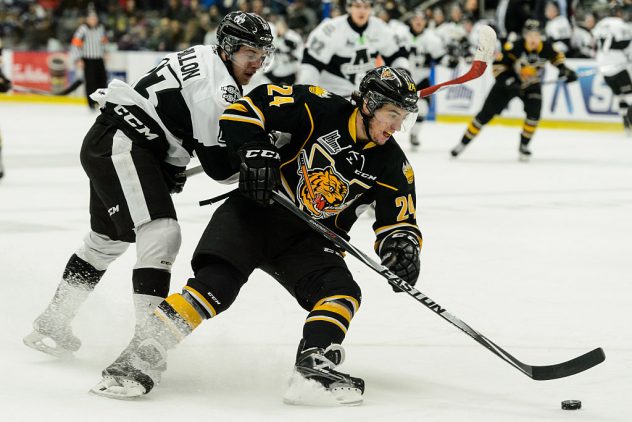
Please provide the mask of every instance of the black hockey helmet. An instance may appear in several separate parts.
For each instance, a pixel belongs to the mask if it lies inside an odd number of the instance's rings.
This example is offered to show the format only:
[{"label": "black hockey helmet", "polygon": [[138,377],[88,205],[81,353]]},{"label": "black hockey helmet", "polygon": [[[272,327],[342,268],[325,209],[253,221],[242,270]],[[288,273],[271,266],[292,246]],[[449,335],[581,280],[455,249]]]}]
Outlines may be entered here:
[{"label": "black hockey helmet", "polygon": [[273,38],[269,24],[261,17],[254,13],[249,13],[238,11],[234,11],[227,14],[222,20],[217,30],[217,37],[219,45],[226,53],[230,55],[237,51],[241,45],[262,49],[271,53],[275,50],[272,44]]},{"label": "black hockey helmet", "polygon": [[539,21],[536,19],[527,19],[524,24],[522,32],[524,37],[528,32],[537,32],[541,34],[542,34],[542,30]]},{"label": "black hockey helmet", "polygon": [[411,113],[418,113],[417,101],[419,99],[416,86],[410,75],[406,71],[388,66],[381,66],[368,72],[362,80],[359,87],[359,95],[360,103],[366,100],[366,106],[370,116],[374,114],[376,110],[387,103],[393,104]]}]

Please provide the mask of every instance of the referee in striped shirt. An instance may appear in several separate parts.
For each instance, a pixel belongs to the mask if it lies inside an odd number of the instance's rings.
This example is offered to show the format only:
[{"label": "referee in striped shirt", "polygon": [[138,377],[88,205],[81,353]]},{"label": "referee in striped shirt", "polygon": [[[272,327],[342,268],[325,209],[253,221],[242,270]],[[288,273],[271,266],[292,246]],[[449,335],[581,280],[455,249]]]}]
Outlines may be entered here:
[{"label": "referee in striped shirt", "polygon": [[90,11],[87,16],[86,23],[82,24],[75,32],[72,39],[71,56],[78,69],[83,68],[87,100],[90,108],[94,109],[98,108],[97,103],[92,100],[89,95],[99,88],[105,88],[107,85],[107,75],[104,62],[105,46],[108,42],[104,26],[99,23],[99,19],[95,11]]}]

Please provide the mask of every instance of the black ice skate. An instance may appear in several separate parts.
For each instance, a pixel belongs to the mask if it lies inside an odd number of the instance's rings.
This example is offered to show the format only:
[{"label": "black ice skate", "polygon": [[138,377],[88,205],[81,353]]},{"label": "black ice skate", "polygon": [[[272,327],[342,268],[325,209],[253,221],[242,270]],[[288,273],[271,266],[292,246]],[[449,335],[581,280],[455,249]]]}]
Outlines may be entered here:
[{"label": "black ice skate", "polygon": [[290,380],[288,389],[283,398],[284,402],[288,404],[317,405],[359,405],[363,402],[364,380],[333,370],[344,361],[344,350],[341,345],[333,344],[326,349],[318,348],[310,348],[303,351],[298,355],[292,376]]},{"label": "black ice skate", "polygon": [[417,134],[413,133],[410,136],[410,142],[413,147],[417,147],[421,145],[421,143]]},{"label": "black ice skate", "polygon": [[450,152],[451,156],[454,158],[458,157],[465,148],[466,146],[466,144],[459,142]]},{"label": "black ice skate", "polygon": [[521,144],[519,148],[519,160],[522,161],[529,161],[529,158],[530,160],[532,154],[527,145],[523,144]]},{"label": "black ice skate", "polygon": [[46,311],[36,319],[33,324],[33,331],[22,339],[25,345],[39,351],[58,357],[69,357],[81,347],[81,341],[73,333],[71,328],[69,319],[50,311]]},{"label": "black ice skate", "polygon": [[116,399],[132,399],[148,393],[160,382],[162,373],[166,370],[166,361],[167,353],[165,348],[156,340],[151,338],[141,341],[136,348],[133,341],[113,363],[102,371],[102,380],[90,390],[93,394]]}]

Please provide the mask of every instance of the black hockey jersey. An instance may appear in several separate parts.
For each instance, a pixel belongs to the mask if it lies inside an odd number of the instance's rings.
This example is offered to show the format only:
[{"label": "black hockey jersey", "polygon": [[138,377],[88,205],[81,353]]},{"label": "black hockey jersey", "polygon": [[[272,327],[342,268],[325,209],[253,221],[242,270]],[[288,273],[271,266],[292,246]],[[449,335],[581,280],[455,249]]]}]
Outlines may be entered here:
[{"label": "black hockey jersey", "polygon": [[416,221],[416,205],[414,173],[403,151],[392,137],[382,146],[369,142],[362,142],[356,139],[356,114],[359,110],[348,101],[317,86],[301,85],[289,86],[261,85],[226,109],[220,120],[221,137],[233,156],[244,143],[268,140],[268,131],[280,131],[291,135],[290,141],[280,147],[282,188],[297,206],[332,229],[345,236],[362,212],[371,203],[375,202],[375,222],[373,226],[377,239],[376,248],[384,237],[394,231],[408,231],[422,239]]},{"label": "black hockey jersey", "polygon": [[535,50],[529,52],[523,39],[519,38],[515,43],[507,42],[503,45],[502,52],[502,57],[496,59],[493,65],[493,70],[496,77],[506,72],[514,72],[522,82],[523,88],[541,82],[543,74],[544,67],[547,61],[558,67],[565,63],[565,55],[555,49],[549,41],[542,41]]}]

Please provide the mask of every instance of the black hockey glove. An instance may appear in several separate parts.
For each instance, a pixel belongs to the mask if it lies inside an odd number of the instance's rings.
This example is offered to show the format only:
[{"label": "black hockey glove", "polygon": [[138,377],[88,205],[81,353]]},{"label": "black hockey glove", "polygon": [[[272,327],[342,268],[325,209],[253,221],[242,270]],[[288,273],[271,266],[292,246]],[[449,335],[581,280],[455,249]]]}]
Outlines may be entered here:
[{"label": "black hockey glove", "polygon": [[564,65],[562,65],[558,67],[559,71],[558,77],[565,80],[566,83],[569,83],[577,81],[578,79],[577,73],[573,70],[569,68],[568,68]]},{"label": "black hockey glove", "polygon": [[272,191],[279,185],[280,177],[279,175],[280,157],[276,147],[266,142],[255,142],[243,145],[238,152],[241,162],[240,166],[239,189],[245,196],[255,201],[260,205],[265,206],[272,203]]},{"label": "black hockey glove", "polygon": [[171,194],[178,193],[182,192],[187,179],[186,172],[186,168],[172,165],[165,162],[163,162],[161,166],[164,179]]},{"label": "black hockey glove", "polygon": [[[419,257],[420,249],[420,245],[417,237],[410,233],[400,231],[392,234],[383,240],[379,250],[379,255],[383,265],[412,286],[416,285],[420,270],[420,261]],[[393,287],[394,292],[400,292],[400,289]]]}]

